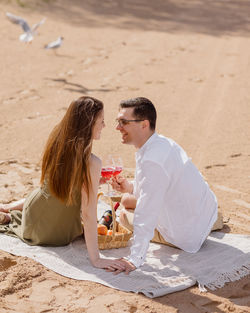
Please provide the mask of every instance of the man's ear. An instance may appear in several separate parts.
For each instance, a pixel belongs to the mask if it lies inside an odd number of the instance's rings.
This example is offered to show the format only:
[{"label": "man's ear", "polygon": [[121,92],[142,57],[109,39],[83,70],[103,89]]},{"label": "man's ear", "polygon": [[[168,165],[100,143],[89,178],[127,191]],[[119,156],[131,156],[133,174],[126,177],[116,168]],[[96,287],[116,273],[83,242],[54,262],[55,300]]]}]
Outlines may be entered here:
[{"label": "man's ear", "polygon": [[150,127],[150,123],[149,120],[143,120],[142,123],[142,127],[143,129],[148,128]]}]

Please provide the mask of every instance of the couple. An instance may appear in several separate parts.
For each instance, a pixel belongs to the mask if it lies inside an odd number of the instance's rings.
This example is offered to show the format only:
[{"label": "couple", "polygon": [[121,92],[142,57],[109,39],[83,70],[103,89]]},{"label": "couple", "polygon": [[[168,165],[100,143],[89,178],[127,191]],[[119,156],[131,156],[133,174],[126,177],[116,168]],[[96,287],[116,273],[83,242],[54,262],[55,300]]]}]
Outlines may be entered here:
[{"label": "couple", "polygon": [[100,180],[101,160],[91,153],[93,140],[98,140],[104,126],[105,128],[103,103],[92,97],[81,97],[77,100],[72,102],[62,120],[53,130],[48,139],[43,156],[42,164],[41,187],[35,190],[25,199],[6,205],[0,205],[0,232],[17,236],[30,245],[66,245],[83,233],[81,219],[84,226],[84,234],[89,257],[91,262],[94,267],[105,269],[116,274],[124,271],[128,273],[141,265],[144,261],[150,240],[160,243],[171,245],[192,253],[197,252],[212,229],[217,219],[217,199],[183,149],[172,140],[157,134],[155,130],[156,118],[156,109],[150,100],[141,97],[121,102],[117,120],[117,128],[121,133],[123,143],[134,145],[137,150],[135,179],[133,185],[121,176],[114,178],[112,184],[114,189],[123,192],[122,203],[125,208],[121,212],[120,221],[124,226],[135,231],[130,256],[126,258],[113,260],[101,258],[99,254],[97,238],[97,193]]}]

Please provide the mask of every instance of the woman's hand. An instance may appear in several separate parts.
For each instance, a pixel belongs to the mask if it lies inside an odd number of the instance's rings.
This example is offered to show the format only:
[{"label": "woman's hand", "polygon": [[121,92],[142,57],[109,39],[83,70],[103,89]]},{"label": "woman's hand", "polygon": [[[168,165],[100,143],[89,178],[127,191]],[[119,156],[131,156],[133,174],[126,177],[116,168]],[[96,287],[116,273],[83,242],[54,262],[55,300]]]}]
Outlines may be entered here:
[{"label": "woman's hand", "polygon": [[[127,260],[123,258],[119,258],[121,259],[117,259],[116,261],[120,261],[122,266],[126,269],[117,269],[114,271],[113,269],[112,272],[116,275],[124,271],[127,276],[130,272],[135,270],[137,268],[132,263]],[[107,271],[112,271],[108,269],[107,269]]]},{"label": "woman's hand", "polygon": [[98,268],[102,268],[108,270],[106,271],[114,272],[118,271],[120,272],[125,271],[126,267],[120,260],[111,260],[102,258],[98,258],[97,260],[92,263],[94,267]]},{"label": "woman's hand", "polygon": [[133,184],[131,183],[125,178],[121,176],[116,176],[112,178],[111,184],[114,190],[119,191],[117,192],[128,193],[132,193],[133,191]]}]

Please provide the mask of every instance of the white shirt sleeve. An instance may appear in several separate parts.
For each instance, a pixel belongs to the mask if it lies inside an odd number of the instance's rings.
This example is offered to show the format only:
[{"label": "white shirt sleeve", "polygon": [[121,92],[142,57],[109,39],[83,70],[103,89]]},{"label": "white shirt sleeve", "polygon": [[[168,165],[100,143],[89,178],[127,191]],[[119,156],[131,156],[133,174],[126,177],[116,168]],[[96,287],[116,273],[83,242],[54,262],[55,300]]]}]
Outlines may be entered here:
[{"label": "white shirt sleeve", "polygon": [[157,225],[159,217],[159,212],[164,208],[164,197],[169,184],[169,177],[163,168],[158,164],[152,161],[143,161],[141,168],[139,168],[137,173],[138,187],[139,194],[134,216],[134,240],[128,260],[138,268],[144,261],[149,245],[150,240],[153,238],[155,229]]}]

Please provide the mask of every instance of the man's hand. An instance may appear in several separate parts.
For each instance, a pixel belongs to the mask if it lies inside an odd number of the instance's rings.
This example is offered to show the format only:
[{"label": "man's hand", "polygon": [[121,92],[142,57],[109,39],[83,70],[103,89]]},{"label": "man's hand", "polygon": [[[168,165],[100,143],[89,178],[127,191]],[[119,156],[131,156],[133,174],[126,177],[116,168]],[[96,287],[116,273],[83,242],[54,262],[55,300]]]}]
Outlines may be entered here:
[{"label": "man's hand", "polygon": [[106,183],[108,179],[104,177],[100,177],[99,184],[100,185],[105,184]]},{"label": "man's hand", "polygon": [[132,193],[133,191],[133,184],[131,183],[125,178],[119,175],[112,178],[111,184],[114,190],[119,191],[117,192],[128,193]]},{"label": "man's hand", "polygon": [[122,258],[120,259],[118,259],[116,260],[120,262],[120,266],[123,266],[124,269],[119,269],[113,270],[115,269],[111,270],[107,269],[106,271],[112,272],[116,275],[122,272],[125,272],[126,275],[130,274],[128,273],[136,269],[136,267],[130,262]]}]

